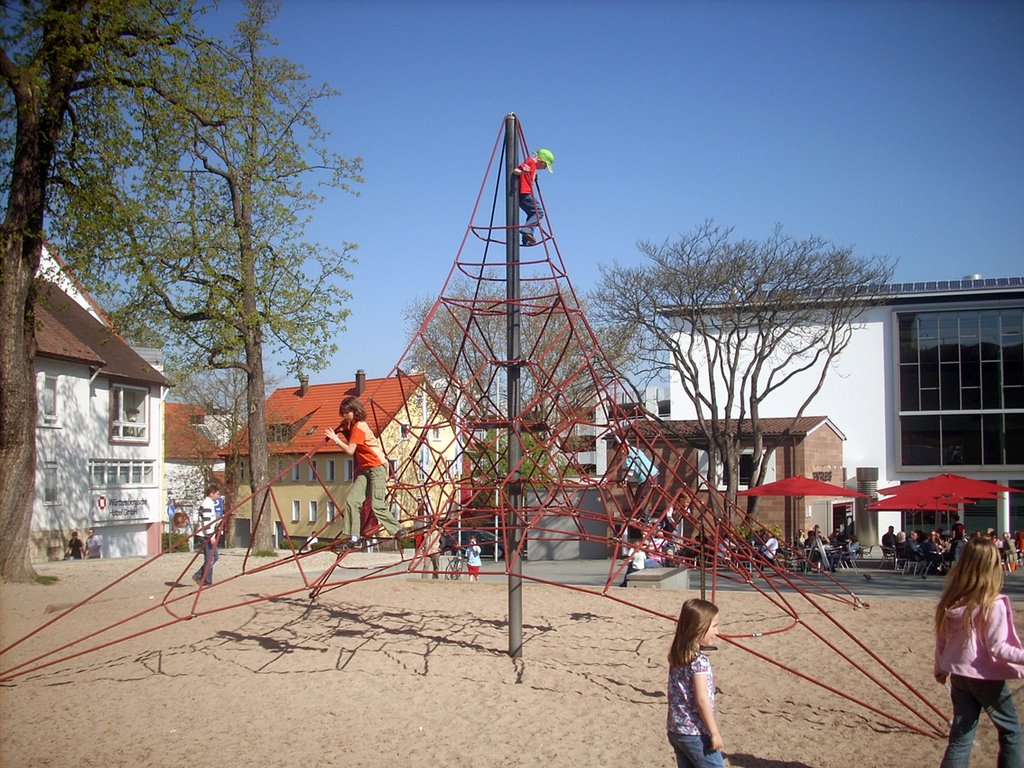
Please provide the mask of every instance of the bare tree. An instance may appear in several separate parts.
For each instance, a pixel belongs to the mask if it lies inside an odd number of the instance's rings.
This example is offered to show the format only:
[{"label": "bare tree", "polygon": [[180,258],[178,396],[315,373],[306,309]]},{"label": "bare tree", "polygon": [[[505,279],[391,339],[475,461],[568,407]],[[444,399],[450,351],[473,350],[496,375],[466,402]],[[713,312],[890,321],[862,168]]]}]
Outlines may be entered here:
[{"label": "bare tree", "polygon": [[[765,436],[760,413],[765,400],[784,387],[804,386],[803,396],[785,432],[793,428],[817,396],[835,360],[848,345],[859,318],[872,304],[875,289],[890,281],[893,267],[886,258],[858,259],[851,250],[815,236],[800,240],[787,236],[778,225],[764,241],[732,240],[732,231],[708,221],[676,241],[658,245],[643,241],[637,246],[646,260],[638,266],[613,265],[603,269],[594,302],[598,323],[607,330],[635,338],[641,350],[637,365],[653,377],[667,368],[679,378],[683,392],[693,409],[709,455],[708,481],[715,485],[724,478],[729,499],[736,499],[742,443],[753,444],[753,485],[763,482],[768,465],[765,459],[780,443]],[[725,478],[717,476],[720,463]]]}]

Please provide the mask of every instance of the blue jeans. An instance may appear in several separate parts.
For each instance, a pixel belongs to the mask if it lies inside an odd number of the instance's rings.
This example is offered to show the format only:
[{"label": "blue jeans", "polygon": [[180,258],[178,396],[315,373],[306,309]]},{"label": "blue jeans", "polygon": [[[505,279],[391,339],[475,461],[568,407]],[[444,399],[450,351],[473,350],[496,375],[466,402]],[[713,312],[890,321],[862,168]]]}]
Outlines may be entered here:
[{"label": "blue jeans", "polygon": [[527,218],[523,229],[530,232],[532,235],[533,228],[544,216],[543,210],[532,195],[526,194],[519,194],[519,208],[526,214]]},{"label": "blue jeans", "polygon": [[939,768],[967,768],[981,711],[986,711],[997,731],[999,744],[997,768],[1023,768],[1021,723],[1018,718],[1009,688],[1005,681],[988,681],[951,675],[951,697],[954,713],[946,750]]},{"label": "blue jeans", "polygon": [[208,537],[196,537],[197,541],[201,540],[202,544],[203,560],[202,566],[196,571],[193,577],[195,581],[201,581],[207,586],[211,585],[213,580],[213,565],[219,558],[219,553],[216,546],[216,538],[212,535]]},{"label": "blue jeans", "polygon": [[710,752],[709,743],[709,737],[701,735],[685,735],[669,732],[668,739],[674,750],[678,768],[725,768],[723,753],[719,750]]}]

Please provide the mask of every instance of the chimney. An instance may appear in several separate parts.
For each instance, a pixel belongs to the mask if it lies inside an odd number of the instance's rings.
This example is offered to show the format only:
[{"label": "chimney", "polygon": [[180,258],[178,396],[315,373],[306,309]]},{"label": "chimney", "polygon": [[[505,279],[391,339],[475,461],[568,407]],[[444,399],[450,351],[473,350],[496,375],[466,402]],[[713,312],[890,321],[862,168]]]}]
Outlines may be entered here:
[{"label": "chimney", "polygon": [[364,369],[357,369],[356,373],[355,394],[357,397],[362,395],[363,391],[365,390],[366,376]]},{"label": "chimney", "polygon": [[300,374],[299,377],[300,397],[304,397],[308,391],[308,387],[309,383],[308,376],[304,374]]}]

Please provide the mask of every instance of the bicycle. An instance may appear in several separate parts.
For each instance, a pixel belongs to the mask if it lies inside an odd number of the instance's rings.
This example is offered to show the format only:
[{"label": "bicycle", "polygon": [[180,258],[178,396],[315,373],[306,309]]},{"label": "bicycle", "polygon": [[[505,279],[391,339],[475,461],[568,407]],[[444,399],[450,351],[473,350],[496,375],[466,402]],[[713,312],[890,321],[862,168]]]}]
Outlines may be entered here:
[{"label": "bicycle", "polygon": [[449,558],[445,570],[445,578],[449,580],[459,580],[466,565],[466,557],[460,553],[453,553]]}]

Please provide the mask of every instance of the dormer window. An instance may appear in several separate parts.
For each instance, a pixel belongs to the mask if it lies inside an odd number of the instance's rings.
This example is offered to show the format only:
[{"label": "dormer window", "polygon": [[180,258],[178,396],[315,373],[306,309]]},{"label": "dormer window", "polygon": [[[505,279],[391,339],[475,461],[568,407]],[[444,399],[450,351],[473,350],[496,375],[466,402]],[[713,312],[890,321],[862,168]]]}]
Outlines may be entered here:
[{"label": "dormer window", "polygon": [[292,437],[292,430],[290,425],[277,423],[268,425],[267,430],[267,441],[273,443],[285,443],[290,441]]}]

